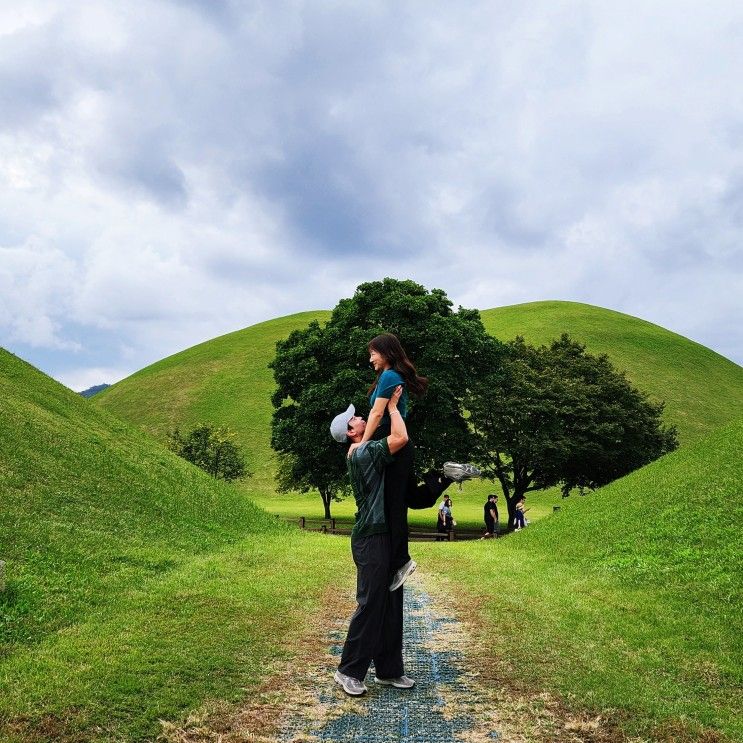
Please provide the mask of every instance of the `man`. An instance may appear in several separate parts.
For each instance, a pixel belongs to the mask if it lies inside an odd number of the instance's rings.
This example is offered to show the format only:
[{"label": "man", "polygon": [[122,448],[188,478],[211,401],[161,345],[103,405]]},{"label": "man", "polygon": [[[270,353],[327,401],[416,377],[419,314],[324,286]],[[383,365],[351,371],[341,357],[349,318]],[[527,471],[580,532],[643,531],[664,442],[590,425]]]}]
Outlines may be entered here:
[{"label": "man", "polygon": [[[403,689],[411,688],[415,682],[404,674],[402,651],[403,609],[403,592],[401,585],[390,591],[391,553],[389,531],[385,516],[384,501],[384,468],[408,441],[407,429],[397,406],[403,387],[397,387],[386,406],[391,422],[390,435],[384,439],[366,441],[347,455],[347,467],[357,507],[356,521],[351,534],[352,555],[357,568],[357,608],[351,619],[339,666],[333,679],[350,695],[357,696],[367,691],[364,680],[370,664],[374,662],[376,683]],[[452,478],[428,472],[424,477],[424,486],[411,481],[407,487],[406,500],[411,508],[431,507],[452,481],[471,478],[474,467],[448,463]],[[334,418],[330,428],[331,434],[336,441],[349,444],[362,442],[366,421],[355,414],[354,406],[350,405],[347,410]]]},{"label": "man", "polygon": [[499,519],[497,504],[497,494],[490,494],[487,501],[484,505],[484,519],[486,528],[486,532],[483,538],[490,538],[495,535]]},{"label": "man", "polygon": [[[347,467],[358,511],[351,536],[351,550],[357,569],[357,608],[351,619],[339,666],[334,678],[347,694],[357,696],[367,691],[364,680],[371,661],[375,663],[375,682],[400,688],[411,688],[415,682],[405,675],[402,654],[403,590],[389,591],[389,581],[391,554],[389,533],[384,514],[384,467],[408,441],[406,425],[397,407],[403,388],[398,386],[386,405],[391,421],[390,435],[381,441],[370,440],[362,444],[347,457]],[[337,441],[356,443],[361,441],[367,422],[356,414],[352,404],[347,410],[336,417],[331,424],[331,433]]]}]

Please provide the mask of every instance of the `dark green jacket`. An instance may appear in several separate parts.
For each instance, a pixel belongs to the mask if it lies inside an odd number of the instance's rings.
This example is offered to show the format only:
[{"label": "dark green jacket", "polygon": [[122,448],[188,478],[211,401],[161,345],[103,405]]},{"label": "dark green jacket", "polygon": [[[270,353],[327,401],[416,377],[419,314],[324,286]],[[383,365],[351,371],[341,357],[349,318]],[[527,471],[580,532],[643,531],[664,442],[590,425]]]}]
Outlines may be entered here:
[{"label": "dark green jacket", "polygon": [[355,450],[351,457],[347,459],[347,467],[357,507],[356,521],[352,531],[352,539],[376,534],[387,533],[388,529],[384,513],[384,468],[392,459],[386,439],[379,441],[372,440],[364,443]]}]

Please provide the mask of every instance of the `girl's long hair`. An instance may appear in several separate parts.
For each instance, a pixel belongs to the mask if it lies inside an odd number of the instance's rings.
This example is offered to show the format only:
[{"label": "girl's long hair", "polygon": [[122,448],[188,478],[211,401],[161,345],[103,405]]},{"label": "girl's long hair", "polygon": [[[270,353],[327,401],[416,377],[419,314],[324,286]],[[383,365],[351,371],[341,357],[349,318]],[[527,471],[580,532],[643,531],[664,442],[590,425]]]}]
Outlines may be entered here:
[{"label": "girl's long hair", "polygon": [[[408,391],[414,395],[421,396],[426,392],[428,385],[428,379],[417,374],[415,367],[408,357],[397,337],[390,333],[383,333],[373,338],[368,345],[368,349],[376,351],[382,355],[389,363],[393,369],[401,375],[406,384]],[[371,394],[374,389],[381,373],[369,388],[367,394]]]}]

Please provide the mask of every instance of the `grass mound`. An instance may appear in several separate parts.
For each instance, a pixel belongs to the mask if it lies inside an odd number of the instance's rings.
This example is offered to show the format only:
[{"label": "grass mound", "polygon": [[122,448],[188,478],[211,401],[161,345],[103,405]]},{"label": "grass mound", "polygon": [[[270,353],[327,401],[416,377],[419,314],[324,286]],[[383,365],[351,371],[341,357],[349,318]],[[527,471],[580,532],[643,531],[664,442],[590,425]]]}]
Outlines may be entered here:
[{"label": "grass mound", "polygon": [[[743,740],[743,713],[739,691],[743,682],[743,586],[739,578],[743,538],[737,526],[743,519],[743,498],[739,487],[743,477],[743,419],[690,446],[677,451],[584,498],[570,497],[555,517],[544,520],[507,539],[481,543],[446,544],[445,575],[467,593],[488,634],[499,637],[495,664],[501,677],[556,690],[588,707],[620,710],[626,732],[655,739],[700,740],[704,728],[721,731],[732,740]],[[442,560],[439,545],[415,545],[423,565]]]},{"label": "grass mound", "polygon": [[164,440],[167,432],[177,426],[188,427],[203,421],[227,426],[236,432],[238,441],[246,451],[249,470],[255,473],[250,485],[256,490],[273,485],[272,451],[270,447],[270,426],[273,409],[270,398],[275,386],[268,364],[274,358],[276,341],[287,337],[292,330],[305,327],[312,320],[327,321],[330,312],[306,312],[261,323],[208,341],[161,360],[114,385],[90,400],[126,420],[135,423],[160,440]]},{"label": "grass mound", "polygon": [[681,446],[695,441],[730,421],[743,416],[743,368],[728,359],[697,343],[654,324],[626,314],[586,304],[561,301],[541,301],[486,310],[482,312],[483,322],[489,333],[502,340],[509,340],[522,334],[529,343],[545,344],[565,332],[586,345],[591,353],[606,353],[618,369],[625,371],[632,382],[655,399],[666,401],[665,419],[678,427]]},{"label": "grass mound", "polygon": [[175,719],[211,698],[235,698],[259,681],[273,660],[288,655],[289,647],[277,638],[300,631],[345,552],[345,544],[333,550],[286,527],[247,501],[239,490],[215,481],[161,447],[140,430],[117,419],[0,348],[0,559],[7,561],[8,589],[0,595],[0,740],[151,738],[158,734],[158,719]]},{"label": "grass mound", "polygon": [[[297,314],[268,321],[206,342],[162,360],[138,372],[93,398],[93,403],[105,407],[121,417],[140,426],[162,440],[169,429],[177,425],[188,426],[204,421],[227,425],[237,432],[240,443],[247,448],[249,467],[256,474],[242,486],[247,495],[273,513],[293,516],[322,517],[322,505],[318,494],[279,496],[274,492],[274,461],[270,447],[271,395],[275,385],[268,364],[274,356],[275,342],[314,319],[327,322],[331,313],[322,311]],[[590,305],[547,301],[482,311],[483,322],[490,333],[505,340],[520,334],[535,343],[547,342],[567,330],[593,352],[606,352],[618,368],[626,370],[632,381],[657,399],[667,400],[666,419],[678,426],[683,446],[726,422],[743,415],[743,369],[705,347],[643,320]],[[459,525],[482,526],[482,505],[493,486],[487,483],[466,483],[462,491],[453,491],[455,514]],[[532,519],[547,515],[561,498],[557,489],[530,497]],[[354,506],[348,500],[333,505],[333,514],[347,521],[353,518]],[[428,511],[411,513],[412,524],[434,527],[435,513]],[[324,425],[318,421],[318,435],[323,435]]]}]

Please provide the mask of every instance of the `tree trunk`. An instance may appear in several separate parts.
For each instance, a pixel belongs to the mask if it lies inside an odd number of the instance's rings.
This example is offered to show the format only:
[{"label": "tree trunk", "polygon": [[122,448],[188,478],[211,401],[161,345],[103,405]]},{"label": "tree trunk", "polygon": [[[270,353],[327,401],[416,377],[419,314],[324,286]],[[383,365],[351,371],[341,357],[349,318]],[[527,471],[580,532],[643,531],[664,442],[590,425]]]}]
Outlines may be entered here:
[{"label": "tree trunk", "polygon": [[512,496],[506,496],[506,500],[508,515],[507,531],[512,531],[514,528],[514,520],[516,511],[515,506],[518,499],[515,494]]},{"label": "tree trunk", "polygon": [[508,531],[512,531],[514,528],[514,519],[516,514],[516,510],[515,506],[519,499],[525,495],[525,492],[518,489],[514,491],[512,496],[506,496],[508,511]]},{"label": "tree trunk", "polygon": [[[515,493],[511,496],[511,491],[510,484],[507,479],[506,474],[499,470],[497,476],[501,486],[503,494],[505,498],[508,516],[506,524],[506,530],[510,532],[513,528],[513,522],[515,515],[515,505],[518,498]],[[499,522],[499,530],[502,530],[502,522]],[[498,462],[500,465],[500,458],[498,455]]]},{"label": "tree trunk", "polygon": [[327,521],[331,519],[330,505],[331,499],[331,491],[320,490],[320,493],[324,508],[324,517]]}]

